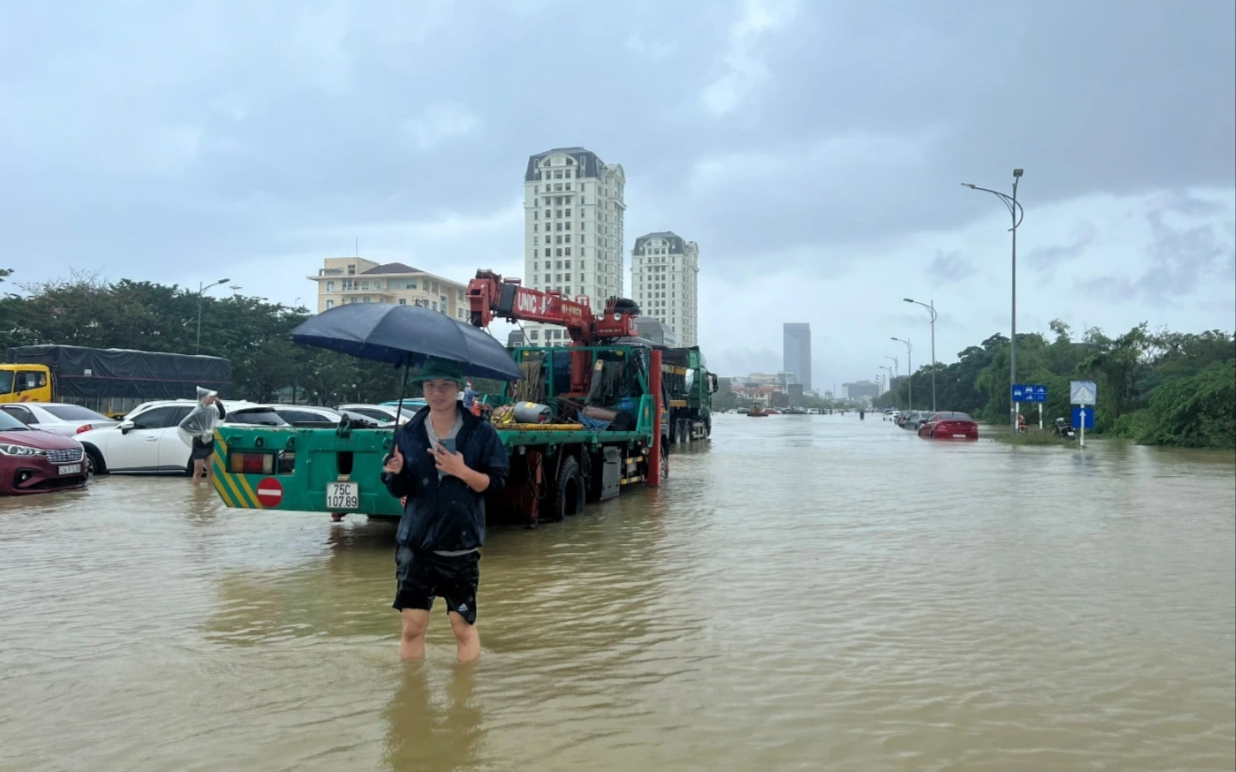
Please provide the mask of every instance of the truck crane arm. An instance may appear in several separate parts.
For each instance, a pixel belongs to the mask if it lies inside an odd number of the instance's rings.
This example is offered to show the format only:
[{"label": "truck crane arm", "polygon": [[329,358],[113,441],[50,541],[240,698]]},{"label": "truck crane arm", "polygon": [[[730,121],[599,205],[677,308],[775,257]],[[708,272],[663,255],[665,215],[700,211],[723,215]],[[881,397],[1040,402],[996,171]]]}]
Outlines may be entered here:
[{"label": "truck crane arm", "polygon": [[556,291],[543,291],[523,286],[518,278],[506,278],[490,270],[478,270],[475,278],[469,282],[470,323],[478,327],[488,327],[493,319],[500,318],[513,322],[526,321],[556,325],[566,327],[573,344],[586,346],[623,337],[636,337],[638,333],[634,320],[640,309],[630,300],[612,298],[607,301],[604,314],[596,317],[585,296],[573,301]]}]

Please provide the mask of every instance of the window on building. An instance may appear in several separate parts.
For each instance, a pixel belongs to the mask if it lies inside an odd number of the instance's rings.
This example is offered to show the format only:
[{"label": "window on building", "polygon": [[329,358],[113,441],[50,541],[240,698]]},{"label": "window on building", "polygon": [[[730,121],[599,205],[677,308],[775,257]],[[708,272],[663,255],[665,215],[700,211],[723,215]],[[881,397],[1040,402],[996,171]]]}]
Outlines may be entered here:
[{"label": "window on building", "polygon": [[562,231],[563,229],[563,223],[561,222],[557,222],[555,230],[558,231]]},{"label": "window on building", "polygon": [[363,296],[363,303],[369,303],[372,301],[371,300],[370,296],[366,295],[367,296]]},{"label": "window on building", "polygon": [[530,340],[534,341],[538,340],[539,331],[535,329],[531,329],[528,334]]},{"label": "window on building", "polygon": [[539,241],[539,238],[535,236],[534,237],[534,246],[538,245]]},{"label": "window on building", "polygon": [[581,195],[580,197],[579,204],[582,206],[586,205],[586,199],[585,197]]},{"label": "window on building", "polygon": [[407,305],[407,301],[406,298],[399,298],[398,301],[398,305]]},{"label": "window on building", "polygon": [[[566,247],[565,252],[566,255],[569,256],[571,255],[571,247]],[[569,237],[569,236],[567,238],[569,243],[570,238]]]},{"label": "window on building", "polygon": [[333,292],[334,290],[334,282],[329,280],[326,284],[326,291],[329,292]]},{"label": "window on building", "polygon": [[328,310],[329,309],[334,307],[334,300],[329,299],[325,301],[325,306]]},{"label": "window on building", "polygon": [[551,255],[551,251],[549,247],[544,248],[544,255],[545,257],[549,257]]},{"label": "window on building", "polygon": [[349,264],[347,267],[347,274],[350,276],[356,274],[356,268],[355,264]]},{"label": "window on building", "polygon": [[556,255],[557,256],[562,256],[563,252],[562,253],[562,248],[558,247],[556,249],[555,247]]},{"label": "window on building", "polygon": [[438,309],[438,305],[436,301],[432,301],[432,310],[437,311]]},{"label": "window on building", "polygon": [[365,290],[370,289],[370,284],[369,280],[361,280],[360,285],[360,289]]},{"label": "window on building", "polygon": [[562,179],[563,175],[562,170],[555,170],[554,177],[556,179]]},{"label": "window on building", "polygon": [[551,275],[547,273],[544,276],[543,282],[547,283],[551,281]]},{"label": "window on building", "polygon": [[438,290],[438,283],[433,281],[432,286],[432,292],[437,294]]},{"label": "window on building", "polygon": [[[565,243],[571,243],[571,234],[567,234],[565,237]],[[567,223],[568,227],[569,229],[569,223]]]}]

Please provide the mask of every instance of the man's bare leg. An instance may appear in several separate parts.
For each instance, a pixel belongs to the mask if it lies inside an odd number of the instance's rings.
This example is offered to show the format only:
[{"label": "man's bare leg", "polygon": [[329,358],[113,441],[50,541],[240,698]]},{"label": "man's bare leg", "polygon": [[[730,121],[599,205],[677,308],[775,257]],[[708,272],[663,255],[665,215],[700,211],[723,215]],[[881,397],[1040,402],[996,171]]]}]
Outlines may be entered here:
[{"label": "man's bare leg", "polygon": [[481,650],[479,634],[474,625],[470,624],[458,613],[451,611],[448,615],[457,644],[457,661],[462,664],[477,660],[480,656]]},{"label": "man's bare leg", "polygon": [[402,629],[400,645],[400,654],[401,660],[406,661],[410,659],[424,659],[425,638],[429,617],[429,611],[418,609],[404,608],[402,612]]}]

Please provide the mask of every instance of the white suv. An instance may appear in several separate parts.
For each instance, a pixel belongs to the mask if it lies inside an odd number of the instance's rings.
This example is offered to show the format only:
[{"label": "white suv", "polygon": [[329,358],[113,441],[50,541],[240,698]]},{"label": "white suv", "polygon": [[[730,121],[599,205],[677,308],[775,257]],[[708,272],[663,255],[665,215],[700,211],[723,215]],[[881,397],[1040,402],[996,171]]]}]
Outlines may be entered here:
[{"label": "white suv", "polygon": [[[86,450],[87,463],[92,473],[165,474],[191,474],[190,447],[178,436],[178,425],[198,404],[191,400],[168,400],[143,403],[135,408],[116,426],[85,431],[75,436]],[[269,406],[246,402],[224,401],[228,423],[275,425],[287,425]]]}]

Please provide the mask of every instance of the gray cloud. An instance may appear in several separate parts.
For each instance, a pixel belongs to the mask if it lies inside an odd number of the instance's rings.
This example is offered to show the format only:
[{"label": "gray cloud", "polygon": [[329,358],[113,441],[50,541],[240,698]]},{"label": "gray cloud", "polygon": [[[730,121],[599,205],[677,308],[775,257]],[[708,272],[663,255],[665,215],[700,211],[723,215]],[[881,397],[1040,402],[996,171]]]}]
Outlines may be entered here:
[{"label": "gray cloud", "polygon": [[973,276],[975,272],[975,265],[958,251],[943,252],[938,250],[927,270],[932,283],[937,286],[944,284],[963,281]]},{"label": "gray cloud", "polygon": [[[309,273],[320,255],[348,251],[357,235],[368,254],[396,254],[445,272],[467,275],[480,263],[519,265],[520,224],[500,219],[521,197],[526,156],[554,146],[581,144],[624,166],[628,177],[627,248],[641,232],[670,228],[701,243],[706,270],[737,283],[774,264],[803,277],[836,277],[874,269],[943,285],[968,270],[963,258],[939,257],[922,267],[926,250],[978,255],[982,246],[948,242],[962,226],[1002,213],[998,201],[957,186],[962,180],[1006,190],[1012,166],[1026,168],[1020,194],[1029,211],[1024,233],[1033,245],[1046,205],[1096,193],[1120,196],[1164,190],[1165,226],[1184,232],[1155,236],[1161,253],[1135,294],[1162,285],[1162,299],[1188,296],[1191,270],[1213,277],[1231,263],[1189,230],[1224,214],[1185,189],[1207,187],[1226,192],[1236,184],[1236,12],[1230,0],[1200,0],[1169,6],[1155,0],[1042,0],[1014,5],[965,0],[946,3],[766,0],[568,4],[560,0],[521,0],[506,5],[428,0],[172,3],[118,0],[76,4],[9,4],[0,35],[0,160],[0,228],[26,282],[67,274],[68,267],[105,267],[109,276],[173,280],[197,265],[240,264],[271,276],[261,281],[271,294],[304,295],[274,272]],[[1049,273],[1085,240],[1054,235],[1027,258]],[[750,355],[733,353],[734,368],[776,350],[748,345]],[[914,263],[887,258],[921,236]],[[441,220],[458,224],[446,239],[430,226]],[[983,273],[993,295],[1004,279]]]},{"label": "gray cloud", "polygon": [[1040,278],[1044,280],[1051,277],[1058,266],[1081,257],[1087,248],[1094,244],[1098,231],[1094,224],[1084,220],[1077,223],[1070,234],[1067,242],[1030,250],[1026,256],[1028,266],[1040,273]]}]

